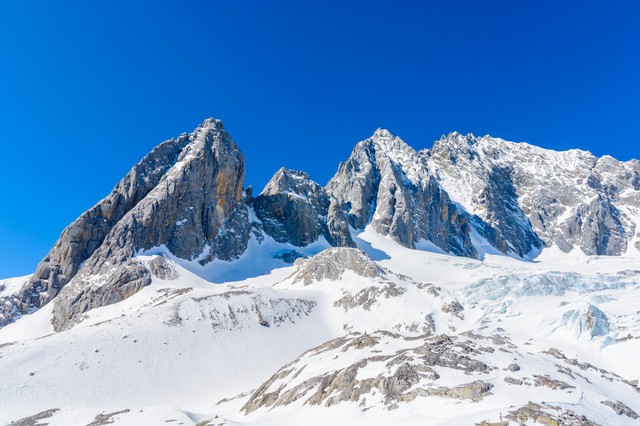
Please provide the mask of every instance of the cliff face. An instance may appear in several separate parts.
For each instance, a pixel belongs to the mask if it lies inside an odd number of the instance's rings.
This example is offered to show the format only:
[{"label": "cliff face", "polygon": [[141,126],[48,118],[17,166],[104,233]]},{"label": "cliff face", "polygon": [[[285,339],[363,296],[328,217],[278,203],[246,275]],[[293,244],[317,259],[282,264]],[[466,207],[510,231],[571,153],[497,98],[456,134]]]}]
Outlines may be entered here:
[{"label": "cliff face", "polygon": [[258,217],[262,222],[264,231],[278,242],[289,243],[298,246],[305,246],[316,241],[322,236],[333,246],[355,246],[350,233],[347,219],[342,210],[330,202],[330,198],[325,189],[311,179],[307,173],[281,168],[272,178],[252,204]]},{"label": "cliff face", "polygon": [[54,246],[48,254],[39,264],[29,284],[23,291],[24,311],[30,307],[39,307],[51,301],[58,293],[77,273],[80,267],[103,243],[106,237],[116,224],[152,190],[156,187],[170,168],[174,165],[183,149],[189,142],[189,138],[184,134],[177,139],[167,141],[159,145],[143,159],[120,181],[109,195],[83,214],[65,229]]},{"label": "cliff face", "polygon": [[204,264],[216,258],[230,260],[240,255],[246,248],[250,231],[247,210],[242,198],[242,188],[245,172],[244,157],[218,120],[208,119],[191,134],[162,143],[132,169],[110,194],[66,228],[52,250],[39,265],[32,279],[21,291],[22,311],[40,307],[55,298],[53,322],[56,329],[62,329],[72,324],[80,314],[90,309],[120,301],[134,293],[150,282],[150,274],[146,267],[134,259],[136,253],[163,245],[175,255],[184,259],[197,259]]},{"label": "cliff face", "polygon": [[356,229],[362,229],[369,224],[379,233],[390,236],[402,245],[412,248],[422,240],[429,240],[444,251],[463,256],[476,257],[477,253],[471,241],[471,229],[469,220],[451,201],[448,195],[429,173],[426,163],[419,154],[400,139],[391,135],[388,131],[379,129],[371,138],[357,144],[348,160],[341,164],[336,174],[327,185],[327,192],[331,195],[333,207],[338,211],[344,212],[350,225]]},{"label": "cliff face", "polygon": [[636,160],[622,162],[607,156],[599,158],[586,151],[574,150],[559,152],[547,150],[524,143],[515,143],[488,136],[482,137],[452,133],[436,142],[431,150],[421,151],[432,173],[456,202],[488,224],[494,230],[488,234],[488,240],[504,253],[510,250],[521,256],[531,250],[546,246],[556,246],[566,252],[577,248],[589,255],[620,255],[639,242],[634,219],[636,209],[640,206],[640,163]]}]

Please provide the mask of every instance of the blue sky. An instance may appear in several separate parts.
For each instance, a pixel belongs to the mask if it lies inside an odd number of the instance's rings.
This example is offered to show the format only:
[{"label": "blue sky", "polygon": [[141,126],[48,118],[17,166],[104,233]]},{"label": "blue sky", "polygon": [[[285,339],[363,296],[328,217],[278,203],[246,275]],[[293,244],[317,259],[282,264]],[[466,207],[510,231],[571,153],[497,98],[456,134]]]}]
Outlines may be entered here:
[{"label": "blue sky", "polygon": [[0,2],[0,182],[0,278],[30,273],[56,240],[63,228],[106,194],[134,163],[160,142],[196,127],[206,116],[220,118],[245,154],[248,170],[246,183],[260,189],[280,166],[304,170],[324,185],[356,142],[369,136],[378,127],[387,128],[416,148],[429,147],[440,135],[454,130],[527,142],[553,149],[581,148],[623,159],[640,158],[640,3],[636,1],[531,2],[490,1],[331,2],[271,1],[91,2]]}]

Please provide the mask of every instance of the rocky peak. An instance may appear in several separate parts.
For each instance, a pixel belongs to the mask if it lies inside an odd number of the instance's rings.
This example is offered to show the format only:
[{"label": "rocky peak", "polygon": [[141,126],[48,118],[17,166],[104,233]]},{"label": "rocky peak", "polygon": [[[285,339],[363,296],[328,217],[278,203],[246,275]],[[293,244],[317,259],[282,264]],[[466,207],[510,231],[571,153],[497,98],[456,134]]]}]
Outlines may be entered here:
[{"label": "rocky peak", "polygon": [[443,134],[440,139],[435,141],[431,150],[435,152],[449,152],[469,149],[478,143],[478,139],[471,133],[464,135],[456,131],[455,131],[445,135]]},{"label": "rocky peak", "polygon": [[312,180],[307,173],[300,171],[293,170],[282,167],[274,174],[261,193],[261,195],[274,195],[280,193],[288,193],[293,195],[306,196],[311,195],[310,192],[315,193],[323,192],[322,187]]},{"label": "rocky peak", "polygon": [[430,240],[445,251],[467,256],[477,255],[470,241],[470,226],[429,173],[426,161],[418,153],[399,138],[384,135],[380,132],[373,137],[357,144],[348,160],[341,164],[335,176],[331,179],[326,188],[332,199],[332,206],[345,215],[350,225],[356,229],[363,229],[370,223],[376,231],[384,235],[389,235],[401,244],[412,248],[422,239]]},{"label": "rocky peak", "polygon": [[253,206],[257,216],[261,220],[264,231],[278,242],[289,243],[298,246],[305,246],[315,241],[322,235],[327,233],[326,224],[326,218],[329,207],[329,197],[321,186],[312,180],[307,173],[280,168],[267,184],[262,192],[254,201]]},{"label": "rocky peak", "polygon": [[399,137],[398,136],[394,136],[387,130],[378,128],[374,133],[368,140],[372,141],[375,145],[378,150],[384,152],[403,151],[408,149],[413,150],[410,146]]},{"label": "rocky peak", "polygon": [[624,163],[611,158],[597,158],[588,152],[576,149],[562,152],[552,151],[521,142],[517,143],[489,136],[474,139],[474,143],[464,143],[463,137],[454,135],[435,143],[433,149],[424,153],[431,172],[443,187],[464,210],[485,222],[480,231],[498,250],[516,253],[521,256],[531,249],[554,245],[567,252],[578,246],[587,254],[620,254],[626,251],[630,241],[634,238],[636,224],[632,220],[633,213],[619,202],[617,194],[626,193],[624,204],[632,207],[640,204],[640,195],[637,191],[638,173],[630,162]]},{"label": "rocky peak", "polygon": [[[143,193],[133,188],[138,196],[132,199],[123,188],[132,190],[127,178],[116,187],[111,195],[97,205],[94,212],[84,214],[65,231],[45,262],[42,272],[48,272],[48,278],[38,277],[34,284],[41,285],[42,280],[60,282],[60,272],[75,265],[76,273],[72,276],[63,276],[67,281],[55,301],[53,322],[56,329],[66,328],[89,309],[117,302],[135,293],[151,281],[149,269],[135,260],[136,253],[162,246],[178,257],[189,260],[197,259],[204,264],[216,258],[228,260],[238,257],[246,248],[250,229],[247,209],[242,200],[242,188],[245,172],[244,160],[240,151],[218,120],[208,119],[191,134],[182,136],[170,146],[176,146],[171,152],[171,161],[161,162],[151,160],[153,180],[149,181]],[[100,238],[91,238],[79,256],[71,258],[56,254],[76,250],[77,236],[92,235],[97,228],[101,230]],[[127,209],[121,208],[118,215],[108,216],[104,214],[115,203],[122,203],[124,199]],[[57,268],[47,267],[54,254],[59,261]]]},{"label": "rocky peak", "polygon": [[209,117],[202,122],[194,131],[192,134],[195,135],[202,133],[207,133],[213,130],[223,131],[224,127],[222,121],[218,119],[212,118],[214,117]]},{"label": "rocky peak", "polygon": [[378,128],[374,133],[372,136],[372,139],[376,139],[393,138],[393,135],[386,129]]},{"label": "rocky peak", "polygon": [[337,206],[330,207],[330,198],[323,187],[312,180],[307,173],[288,169],[280,168],[267,184],[259,196],[255,198],[252,205],[257,216],[262,223],[262,229],[275,240],[282,243],[288,243],[298,246],[305,246],[316,241],[323,235],[332,246],[355,246],[348,227],[348,223],[343,211]]},{"label": "rocky peak", "polygon": [[388,158],[395,163],[406,169],[415,169],[414,165],[421,163],[416,150],[409,145],[398,136],[393,136],[387,129],[377,129],[372,137],[362,142],[364,144],[372,144],[372,148],[375,152],[377,157],[384,158]]}]

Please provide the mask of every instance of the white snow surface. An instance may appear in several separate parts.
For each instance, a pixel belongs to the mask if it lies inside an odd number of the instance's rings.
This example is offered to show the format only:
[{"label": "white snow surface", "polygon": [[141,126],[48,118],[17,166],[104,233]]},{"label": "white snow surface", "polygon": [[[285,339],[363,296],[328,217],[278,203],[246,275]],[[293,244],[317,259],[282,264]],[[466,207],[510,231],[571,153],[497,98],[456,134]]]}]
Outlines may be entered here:
[{"label": "white snow surface", "polygon": [[[152,284],[122,302],[88,312],[85,319],[69,330],[53,334],[50,305],[0,330],[0,425],[51,409],[58,409],[40,422],[52,425],[87,424],[104,415],[116,424],[193,424],[210,419],[212,424],[245,425],[353,424],[360,425],[413,424],[466,425],[488,420],[496,422],[510,410],[535,401],[574,411],[600,424],[636,424],[633,420],[599,403],[603,400],[619,401],[640,414],[640,393],[632,380],[640,380],[640,258],[635,250],[619,257],[587,256],[579,251],[564,253],[555,247],[544,249],[534,262],[486,251],[483,261],[446,255],[425,242],[416,250],[408,249],[368,228],[353,235],[357,244],[382,271],[373,276],[362,276],[353,270],[343,271],[337,279],[295,280],[309,261],[301,259],[291,266],[273,256],[293,250],[310,257],[329,247],[325,240],[300,248],[253,236],[246,253],[234,262],[215,261],[207,266],[174,258],[163,246],[138,255],[143,264],[162,254],[179,276],[176,280],[153,279]],[[369,349],[330,353],[319,358],[301,354],[330,340],[347,335],[388,331],[407,338],[418,338],[428,331],[428,315],[433,321],[433,333],[460,337],[469,332],[490,344],[491,337],[501,335],[510,342],[509,350],[483,354],[485,361],[502,366],[481,377],[467,377],[461,372],[442,371],[436,384],[449,386],[478,378],[492,382],[491,395],[478,402],[431,396],[400,403],[392,411],[379,404],[364,412],[358,404],[346,402],[331,407],[304,405],[303,400],[273,409],[263,408],[247,415],[241,410],[253,391],[285,365],[304,366],[298,380],[341,368],[361,358]],[[548,374],[573,386],[567,390],[504,383],[505,376],[531,379],[532,374]],[[558,372],[558,365],[569,365],[545,352],[554,347],[569,359],[599,367],[604,373],[576,369],[588,382],[575,373],[571,378]],[[388,339],[388,345],[378,348],[384,353],[406,346],[403,339]],[[7,288],[17,287],[29,277],[0,281]],[[518,362],[523,371],[513,373],[503,369],[511,362]],[[458,314],[444,308],[455,301],[464,308]],[[361,377],[377,374],[375,369],[364,370]],[[366,397],[370,404],[377,399],[375,392]]]},{"label": "white snow surface", "polygon": [[9,296],[17,293],[20,289],[32,275],[28,275],[26,276],[13,278],[5,279],[0,280],[0,297]]}]

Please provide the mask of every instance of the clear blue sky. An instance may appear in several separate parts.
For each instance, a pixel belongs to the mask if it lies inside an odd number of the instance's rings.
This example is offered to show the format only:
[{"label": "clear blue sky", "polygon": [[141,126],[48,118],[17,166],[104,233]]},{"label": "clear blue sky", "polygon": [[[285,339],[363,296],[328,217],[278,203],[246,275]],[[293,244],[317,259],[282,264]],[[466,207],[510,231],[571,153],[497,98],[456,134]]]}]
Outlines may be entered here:
[{"label": "clear blue sky", "polygon": [[208,115],[221,119],[245,154],[248,169],[247,182],[259,190],[281,165],[306,171],[324,185],[356,142],[369,136],[378,127],[387,128],[417,148],[429,147],[440,135],[454,130],[502,137],[555,149],[580,148],[625,159],[640,157],[640,2],[636,1],[374,1],[201,1],[84,1],[0,2],[0,183],[0,278],[31,273],[68,223],[104,196],[135,163],[159,142],[194,128]]}]

